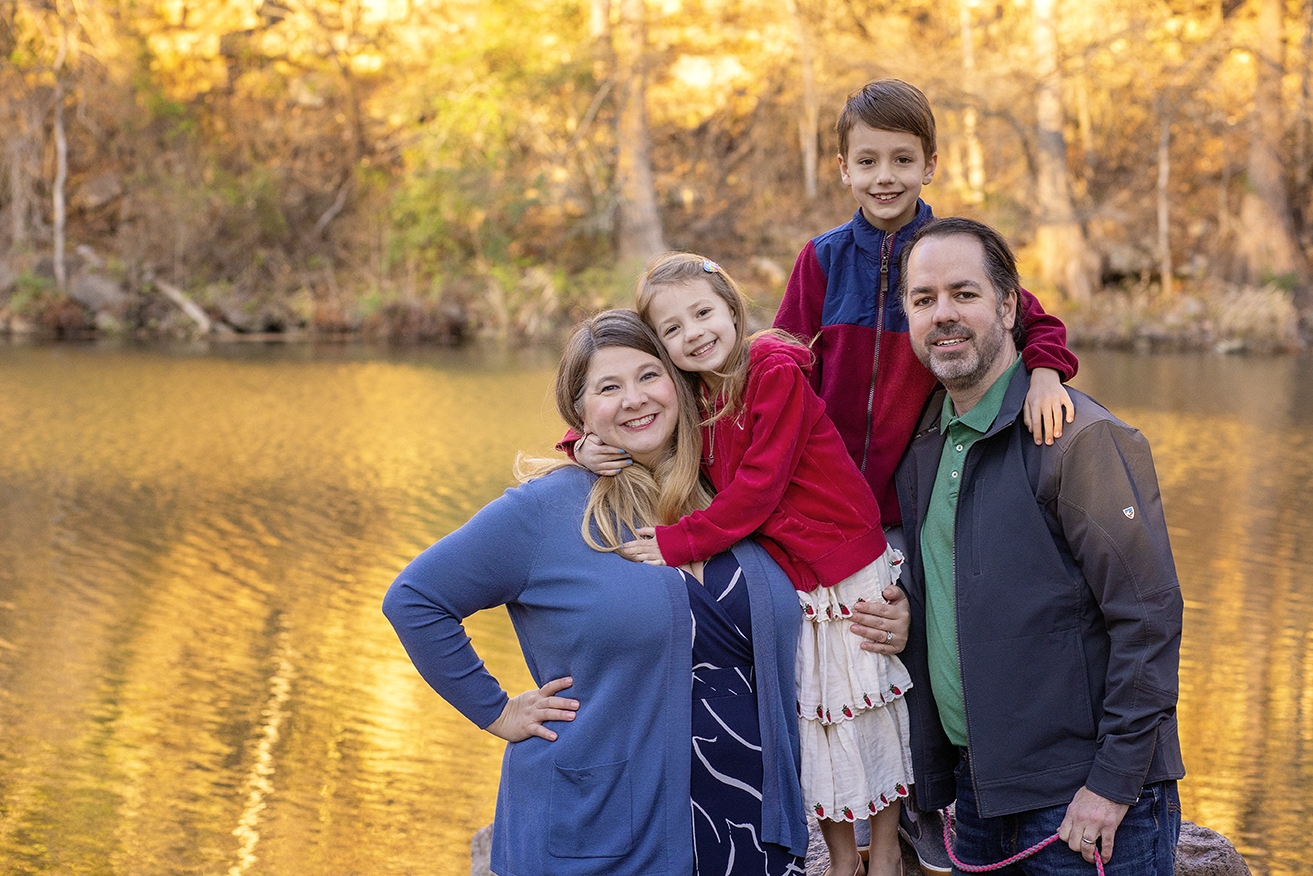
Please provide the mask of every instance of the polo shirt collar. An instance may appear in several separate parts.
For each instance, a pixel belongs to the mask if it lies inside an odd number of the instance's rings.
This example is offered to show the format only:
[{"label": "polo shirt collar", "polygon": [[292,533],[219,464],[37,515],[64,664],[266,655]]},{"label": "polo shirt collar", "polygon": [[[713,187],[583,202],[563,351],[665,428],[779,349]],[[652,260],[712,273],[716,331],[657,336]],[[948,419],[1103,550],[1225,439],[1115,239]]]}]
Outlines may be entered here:
[{"label": "polo shirt collar", "polygon": [[940,430],[944,435],[955,422],[963,425],[982,435],[989,430],[1001,410],[1007,390],[1015,373],[1021,364],[1021,358],[1019,354],[1015,361],[1001,374],[977,403],[961,417],[955,416],[952,398],[946,393],[944,397],[940,420]]}]

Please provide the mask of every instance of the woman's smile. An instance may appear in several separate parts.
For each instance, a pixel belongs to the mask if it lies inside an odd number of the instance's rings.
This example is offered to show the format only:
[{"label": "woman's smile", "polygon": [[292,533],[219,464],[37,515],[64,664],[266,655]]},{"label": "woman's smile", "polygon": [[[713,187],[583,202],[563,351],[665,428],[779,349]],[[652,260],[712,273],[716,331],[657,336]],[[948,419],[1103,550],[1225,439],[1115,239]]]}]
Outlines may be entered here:
[{"label": "woman's smile", "polygon": [[586,430],[597,435],[606,444],[628,451],[634,460],[650,467],[670,452],[671,442],[678,419],[679,404],[676,388],[672,378],[658,358],[636,349],[625,347],[604,347],[593,355],[585,385],[582,413]]}]

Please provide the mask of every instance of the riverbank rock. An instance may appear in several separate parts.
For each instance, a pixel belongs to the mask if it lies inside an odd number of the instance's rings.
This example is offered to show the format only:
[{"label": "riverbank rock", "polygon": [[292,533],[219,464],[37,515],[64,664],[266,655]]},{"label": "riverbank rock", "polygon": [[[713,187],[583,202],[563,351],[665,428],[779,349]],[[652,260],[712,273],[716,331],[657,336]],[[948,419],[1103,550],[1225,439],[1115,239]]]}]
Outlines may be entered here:
[{"label": "riverbank rock", "polygon": [[471,876],[491,876],[490,864],[492,825],[487,825],[476,832],[471,842]]},{"label": "riverbank rock", "polygon": [[120,332],[132,301],[120,282],[93,270],[81,270],[69,280],[68,296],[91,312],[96,327],[109,332]]},{"label": "riverbank rock", "polygon": [[[1232,843],[1219,833],[1183,820],[1175,868],[1175,876],[1251,876],[1251,871]],[[489,824],[476,832],[471,843],[471,876],[492,876],[489,866],[490,860],[492,828]],[[806,871],[807,876],[822,876],[828,865],[828,855],[815,821],[810,826]],[[902,843],[903,859],[907,876],[927,876],[919,867],[914,851],[906,843]]]},{"label": "riverbank rock", "polygon": [[1183,822],[1180,839],[1177,847],[1176,876],[1247,876],[1251,876],[1251,872],[1240,854],[1226,837],[1210,829],[1188,822]]}]

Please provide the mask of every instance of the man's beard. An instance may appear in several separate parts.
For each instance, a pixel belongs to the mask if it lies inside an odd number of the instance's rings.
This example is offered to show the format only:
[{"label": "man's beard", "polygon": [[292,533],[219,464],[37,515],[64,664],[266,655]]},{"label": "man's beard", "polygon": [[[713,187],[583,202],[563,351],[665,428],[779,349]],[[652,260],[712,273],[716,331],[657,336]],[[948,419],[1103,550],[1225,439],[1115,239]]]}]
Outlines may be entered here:
[{"label": "man's beard", "polygon": [[[922,361],[940,382],[951,391],[969,390],[988,374],[1001,352],[1008,332],[1002,321],[1002,305],[996,311],[996,320],[987,333],[982,336],[964,326],[954,324],[935,328],[926,337],[921,354]],[[935,356],[937,348],[933,346],[937,339],[965,334],[963,342],[954,349],[955,353],[949,357]]]}]

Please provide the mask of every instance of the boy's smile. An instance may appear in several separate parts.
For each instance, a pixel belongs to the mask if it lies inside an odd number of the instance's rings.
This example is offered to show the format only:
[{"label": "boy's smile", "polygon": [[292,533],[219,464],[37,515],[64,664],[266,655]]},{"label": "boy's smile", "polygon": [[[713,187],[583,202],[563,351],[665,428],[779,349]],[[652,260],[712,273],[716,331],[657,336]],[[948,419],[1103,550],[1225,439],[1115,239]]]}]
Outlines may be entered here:
[{"label": "boy's smile", "polygon": [[872,128],[858,121],[849,133],[848,154],[839,156],[842,182],[849,188],[868,222],[886,232],[896,231],[915,217],[917,201],[922,187],[932,181],[937,161],[937,154],[926,158],[920,137],[910,133]]}]

